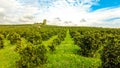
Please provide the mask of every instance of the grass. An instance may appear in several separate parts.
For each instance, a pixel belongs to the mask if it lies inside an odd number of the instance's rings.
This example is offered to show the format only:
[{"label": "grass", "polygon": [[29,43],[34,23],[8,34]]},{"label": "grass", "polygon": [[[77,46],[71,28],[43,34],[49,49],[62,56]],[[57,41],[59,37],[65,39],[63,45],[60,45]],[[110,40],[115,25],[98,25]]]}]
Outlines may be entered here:
[{"label": "grass", "polygon": [[47,68],[98,68],[99,65],[100,67],[101,62],[99,58],[90,58],[81,56],[77,54],[77,52],[79,49],[80,48],[76,45],[74,45],[74,43],[72,39],[69,34],[69,32],[67,32],[65,40],[59,45],[56,47],[56,52],[55,50],[53,54],[49,54],[48,57],[48,63],[46,64]]},{"label": "grass", "polygon": [[[5,39],[4,41],[4,45],[5,45],[3,49],[0,49],[0,68],[16,68],[16,61],[19,60],[20,56],[16,51],[15,53],[15,49],[16,45],[12,45],[9,43],[11,42]],[[26,40],[23,38],[22,39],[22,43],[26,45],[27,44],[28,44]]]},{"label": "grass", "polygon": [[45,41],[42,42],[43,46],[44,44],[49,54],[49,48],[48,47],[52,42],[55,38],[57,38],[58,35],[54,35],[56,36],[53,36],[49,39]]},{"label": "grass", "polygon": [[46,47],[47,46],[51,43],[52,43],[52,41],[56,38],[57,38],[58,35],[54,35],[56,36],[53,36],[48,40],[42,42],[42,45],[43,43]]},{"label": "grass", "polygon": [[19,55],[14,51],[15,47],[15,45],[10,45],[8,40],[5,40],[5,44],[4,42],[5,46],[4,48],[0,50],[0,68],[15,68],[15,65],[16,61],[19,57]]}]

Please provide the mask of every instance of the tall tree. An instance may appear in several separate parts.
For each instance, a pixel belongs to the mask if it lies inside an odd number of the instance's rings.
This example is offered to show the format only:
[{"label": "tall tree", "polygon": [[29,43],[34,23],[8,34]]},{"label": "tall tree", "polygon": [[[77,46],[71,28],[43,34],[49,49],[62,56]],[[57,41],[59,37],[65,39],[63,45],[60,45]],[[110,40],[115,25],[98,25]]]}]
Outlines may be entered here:
[{"label": "tall tree", "polygon": [[43,25],[46,25],[47,20],[45,18],[43,21]]}]

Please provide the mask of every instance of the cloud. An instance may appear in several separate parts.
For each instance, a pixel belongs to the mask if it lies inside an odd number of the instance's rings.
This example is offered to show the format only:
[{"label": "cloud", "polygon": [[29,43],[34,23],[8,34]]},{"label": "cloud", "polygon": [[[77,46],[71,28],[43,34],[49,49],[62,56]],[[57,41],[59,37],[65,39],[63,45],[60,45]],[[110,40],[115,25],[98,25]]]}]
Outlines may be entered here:
[{"label": "cloud", "polygon": [[[0,0],[0,23],[3,24],[22,24],[27,22],[28,23],[33,23],[34,22],[32,17],[34,17],[34,14],[40,11],[38,9],[37,7],[33,7],[28,5],[27,6],[23,6],[18,2],[15,0]],[[32,18],[31,19],[31,20],[28,19]]]},{"label": "cloud", "polygon": [[20,18],[19,19],[20,22],[35,22],[33,21],[34,17],[30,15],[26,15],[28,16],[23,16]]},{"label": "cloud", "polygon": [[[107,27],[105,26],[113,27],[117,25],[119,25],[114,23],[119,22],[117,19],[112,19],[115,18],[120,18],[120,13],[119,15],[120,9],[120,7],[115,7],[113,8],[108,8],[100,9],[96,11],[89,13],[88,14],[86,17],[86,19],[89,21],[86,23],[90,23],[91,26],[104,26]],[[109,20],[110,19],[112,20]],[[114,20],[114,21],[113,22],[113,20]],[[114,25],[113,26],[113,24],[114,24]]]},{"label": "cloud", "polygon": [[5,8],[0,8],[0,18],[3,18],[5,10],[3,9]]}]

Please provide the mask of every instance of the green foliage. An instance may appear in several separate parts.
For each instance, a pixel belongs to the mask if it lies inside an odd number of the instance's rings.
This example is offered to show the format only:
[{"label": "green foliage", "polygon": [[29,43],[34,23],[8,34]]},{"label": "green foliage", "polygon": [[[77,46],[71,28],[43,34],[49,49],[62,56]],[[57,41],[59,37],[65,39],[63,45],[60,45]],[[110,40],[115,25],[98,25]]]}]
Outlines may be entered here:
[{"label": "green foliage", "polygon": [[49,45],[47,46],[51,49],[49,50],[53,52],[54,50],[55,52],[55,44],[51,44],[53,45]]},{"label": "green foliage", "polygon": [[15,51],[18,52],[22,51],[22,50],[25,46],[25,45],[22,41],[22,39],[21,39],[19,40],[18,40],[16,44]]},{"label": "green foliage", "polygon": [[16,44],[18,40],[19,41],[21,39],[20,35],[18,33],[12,32],[14,33],[9,33],[7,37],[8,41],[9,39],[11,44]]},{"label": "green foliage", "polygon": [[84,33],[84,35],[82,35],[82,30],[81,32],[79,31],[80,32],[75,31],[71,31],[71,33],[70,33],[74,40],[74,43],[80,47],[81,49],[80,51],[79,49],[79,54],[87,57],[96,57],[96,53],[101,46],[102,45],[101,38],[102,38],[100,34],[98,33],[93,33],[89,34],[91,33],[89,32]]},{"label": "green foliage", "polygon": [[55,45],[59,45],[61,42],[62,41],[58,38],[57,38],[53,40],[52,44]]},{"label": "green foliage", "polygon": [[34,67],[39,66],[46,63],[47,59],[46,52],[47,51],[44,45],[41,44],[37,45],[30,44],[28,45],[24,48],[20,49],[21,50],[17,52],[19,53],[21,57],[17,62],[17,67],[20,68],[36,68]]},{"label": "green foliage", "polygon": [[[64,65],[63,67],[68,66],[63,63],[69,63],[69,62],[73,63],[69,60],[71,60],[74,62],[77,62],[77,64],[75,63],[74,64],[69,66],[70,67],[74,67],[74,65],[76,65],[80,66],[80,68],[82,68],[82,63],[86,65],[83,65],[84,68],[88,68],[92,67],[93,68],[97,68],[99,64],[94,63],[94,61],[88,59],[95,59],[99,60],[98,62],[100,62],[100,58],[101,55],[102,64],[101,68],[119,68],[120,63],[120,59],[119,55],[120,51],[120,39],[119,34],[120,36],[120,30],[118,29],[97,28],[93,28],[87,27],[89,28],[83,27],[64,27],[50,26],[45,25],[46,23],[46,20],[44,20],[44,23],[45,26],[40,28],[36,28],[36,26],[26,25],[28,26],[14,26],[0,27],[0,48],[2,48],[8,44],[9,44],[9,39],[11,44],[15,44],[17,45],[15,51],[16,52],[18,52],[20,56],[19,55],[20,59],[17,62],[17,64],[18,68],[32,68],[37,66],[42,65],[47,61],[46,53],[46,49],[44,45],[40,44],[42,43],[42,41],[48,40],[53,36],[55,35],[59,37],[55,38],[53,39],[55,40],[50,41],[50,45],[49,43],[47,44],[50,50],[55,52],[52,54],[57,53],[50,58],[56,57],[55,58],[57,59],[54,61],[54,60],[51,62],[55,62],[56,62],[56,66],[58,65],[57,61],[59,60],[60,61],[62,57],[64,61],[61,61],[61,65],[59,65],[60,68],[62,64]],[[68,34],[70,30],[70,34],[74,41],[72,44],[70,40],[66,40],[65,39],[66,35],[66,30],[69,29]],[[89,58],[87,59],[86,60],[86,61],[79,59],[80,55],[82,55],[82,57]],[[8,51],[14,50],[14,47],[10,46],[12,47],[9,46],[10,50]],[[76,54],[78,50],[79,54],[78,56],[77,54]],[[8,42],[6,42],[6,39],[8,39]],[[66,60],[67,58],[71,58],[68,60]],[[71,59],[76,58],[77,59],[73,60]],[[65,54],[63,56],[63,53],[67,53]],[[71,45],[75,45],[76,46],[71,46]],[[0,51],[4,51],[2,50],[4,49],[0,50]],[[99,56],[100,57],[97,57],[95,56]],[[49,53],[48,51],[47,55]],[[61,42],[64,41],[66,42]],[[75,53],[74,55],[72,54]],[[25,40],[23,40],[24,38]],[[4,39],[4,43],[3,41]],[[24,41],[24,43],[22,42]],[[77,57],[75,56],[77,55]],[[3,55],[2,57],[4,57]],[[58,45],[60,46],[57,46]],[[94,65],[95,64],[97,65]]]},{"label": "green foliage", "polygon": [[61,32],[58,36],[58,37],[62,42],[66,36],[66,31],[61,31]]},{"label": "green foliage", "polygon": [[98,68],[99,65],[100,67],[100,59],[92,58],[84,57],[77,54],[76,53],[78,49],[79,51],[79,47],[76,45],[74,45],[73,40],[70,36],[69,33],[69,31],[65,32],[67,33],[64,42],[63,40],[59,46],[58,47],[57,45],[55,50],[51,55],[51,52],[48,56],[48,60],[47,67],[45,68]]},{"label": "green foliage", "polygon": [[[85,35],[83,38],[82,37],[80,41],[82,42],[78,45],[81,47],[81,54],[88,57],[95,57],[95,55],[96,51],[100,48],[102,44],[99,38],[99,35]],[[97,36],[97,37],[96,38],[96,36]]]},{"label": "green foliage", "polygon": [[65,30],[63,31],[62,31],[59,33],[57,38],[53,40],[53,42],[48,46],[50,49],[50,51],[54,51],[56,46],[59,45],[60,45],[61,42],[65,39],[66,35],[66,30]]},{"label": "green foliage", "polygon": [[60,45],[61,41],[57,36],[57,39],[56,37],[48,47],[51,49],[49,50],[53,52],[54,51],[56,46],[59,45]]},{"label": "green foliage", "polygon": [[42,40],[46,40],[49,39],[50,36],[49,36],[47,32],[45,34],[45,32],[41,34]]},{"label": "green foliage", "polygon": [[51,37],[55,35],[57,35],[57,32],[58,34],[60,29],[56,28],[45,28],[47,29],[43,28],[43,30],[41,27],[40,33],[43,41],[47,40]]},{"label": "green foliage", "polygon": [[84,56],[91,57],[95,57],[93,56],[97,55],[101,56],[102,64],[101,68],[119,68],[120,66],[120,56],[119,58],[120,50],[119,52],[120,48],[120,36],[119,38],[120,30],[118,29],[101,29],[95,28],[97,29],[93,28],[95,29],[91,28],[87,29],[88,28],[71,28],[70,31],[70,33],[73,39],[74,39],[74,43],[80,47],[79,53]]},{"label": "green foliage", "polygon": [[108,42],[107,42],[105,47],[104,45],[103,52],[101,55],[102,63],[103,61],[102,66],[104,68],[120,68],[120,37],[118,36],[110,36]]},{"label": "green foliage", "polygon": [[4,47],[4,40],[3,42],[4,37],[1,33],[0,36],[0,49]]},{"label": "green foliage", "polygon": [[40,33],[38,32],[32,32],[32,34],[31,32],[27,38],[28,42],[32,42],[31,43],[36,45],[38,44],[41,44],[42,43],[42,39]]}]

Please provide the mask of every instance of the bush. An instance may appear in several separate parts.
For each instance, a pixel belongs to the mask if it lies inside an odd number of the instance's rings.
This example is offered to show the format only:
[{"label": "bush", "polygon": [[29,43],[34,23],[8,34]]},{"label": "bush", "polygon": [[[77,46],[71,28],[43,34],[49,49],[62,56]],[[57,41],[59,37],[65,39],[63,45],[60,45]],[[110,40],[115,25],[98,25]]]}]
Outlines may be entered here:
[{"label": "bush", "polygon": [[53,40],[52,44],[55,45],[59,45],[61,42],[62,41],[58,38],[57,38]]},{"label": "bush", "polygon": [[100,48],[100,44],[101,44],[100,40],[95,38],[94,36],[90,35],[86,36],[84,36],[81,40],[81,44],[79,45],[81,48],[81,54],[88,57],[95,57],[95,52]]},{"label": "bush", "polygon": [[4,36],[0,34],[0,49],[4,47],[4,40],[3,42]]},{"label": "bush", "polygon": [[47,32],[45,33],[43,33],[41,34],[42,40],[46,40],[49,39],[49,36]]},{"label": "bush", "polygon": [[116,36],[113,36],[109,37],[109,41],[105,44],[107,45],[105,47],[104,45],[103,52],[101,55],[102,63],[102,67],[105,68],[120,68],[120,42],[119,38],[120,40],[119,36],[114,37]]},{"label": "bush", "polygon": [[39,66],[45,64],[47,60],[46,51],[47,51],[44,45],[40,44],[42,45],[35,45],[31,44],[29,45],[24,48],[23,47],[21,51],[18,51],[18,53],[19,53],[21,57],[20,60],[17,61],[17,67],[20,68],[36,68],[34,67]]},{"label": "bush", "polygon": [[31,43],[36,45],[38,44],[41,44],[42,43],[42,39],[40,34],[38,33],[40,32],[32,32],[32,34],[31,32],[27,38],[28,42],[32,42]]},{"label": "bush", "polygon": [[8,41],[9,39],[11,44],[16,44],[18,40],[20,40],[21,39],[19,34],[15,33],[9,33],[7,37]]},{"label": "bush", "polygon": [[63,41],[66,35],[66,32],[62,33],[60,33],[56,39],[54,39],[52,43],[50,43],[52,44],[48,46],[50,49],[50,51],[54,51],[55,50],[55,46],[58,45],[60,45],[61,41]]},{"label": "bush", "polygon": [[58,34],[58,38],[62,41],[65,39],[66,35],[66,31],[64,29],[63,32],[62,30],[60,34]]},{"label": "bush", "polygon": [[53,52],[55,49],[55,44],[52,44],[48,46],[50,48],[50,52],[51,50]]},{"label": "bush", "polygon": [[84,56],[89,57],[96,57],[96,51],[100,48],[102,44],[101,39],[102,38],[99,34],[95,33],[97,34],[90,34],[92,35],[86,34],[87,35],[82,35],[78,32],[75,32],[74,36],[73,34],[74,43],[80,47],[81,48],[78,53]]}]

